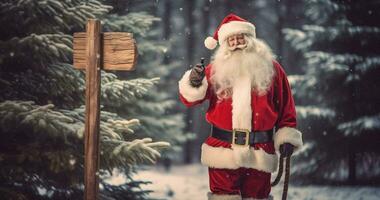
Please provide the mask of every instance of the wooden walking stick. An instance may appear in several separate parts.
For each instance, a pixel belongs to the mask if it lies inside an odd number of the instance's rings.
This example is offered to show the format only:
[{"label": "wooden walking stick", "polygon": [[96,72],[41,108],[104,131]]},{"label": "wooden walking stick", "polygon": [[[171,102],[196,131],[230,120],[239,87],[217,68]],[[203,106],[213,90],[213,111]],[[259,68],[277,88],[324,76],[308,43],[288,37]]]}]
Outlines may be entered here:
[{"label": "wooden walking stick", "polygon": [[[285,178],[284,183],[282,196],[282,200],[286,200],[287,198],[288,187],[290,175],[290,156],[286,157],[285,158],[286,163],[285,168]],[[285,156],[281,155],[279,161],[279,170],[277,175],[275,179],[271,184],[272,187],[276,186],[279,182],[281,179],[283,172],[283,163],[284,157]]]}]

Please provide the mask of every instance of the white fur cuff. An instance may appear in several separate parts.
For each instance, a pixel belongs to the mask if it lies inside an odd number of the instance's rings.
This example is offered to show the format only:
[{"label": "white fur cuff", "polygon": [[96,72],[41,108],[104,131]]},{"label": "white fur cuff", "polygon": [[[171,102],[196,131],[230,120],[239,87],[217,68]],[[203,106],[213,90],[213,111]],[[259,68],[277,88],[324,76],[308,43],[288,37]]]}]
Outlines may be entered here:
[{"label": "white fur cuff", "polygon": [[236,146],[232,146],[232,148],[217,147],[213,147],[203,142],[201,152],[201,163],[209,167],[227,169],[238,169],[239,167],[252,168],[265,172],[270,173],[277,171],[278,160],[277,154],[270,154],[261,149],[257,150],[253,148],[244,147]]},{"label": "white fur cuff", "polygon": [[302,133],[298,130],[294,128],[288,127],[282,127],[275,133],[274,138],[274,142],[276,151],[279,151],[280,144],[281,145],[285,143],[289,143],[295,146],[295,151],[296,151],[303,145],[302,138]]},{"label": "white fur cuff", "polygon": [[201,100],[205,97],[207,91],[208,85],[208,83],[206,77],[204,77],[202,81],[202,84],[199,88],[191,86],[190,81],[190,74],[191,70],[187,70],[179,82],[179,91],[180,93],[187,101],[192,102],[196,101]]}]

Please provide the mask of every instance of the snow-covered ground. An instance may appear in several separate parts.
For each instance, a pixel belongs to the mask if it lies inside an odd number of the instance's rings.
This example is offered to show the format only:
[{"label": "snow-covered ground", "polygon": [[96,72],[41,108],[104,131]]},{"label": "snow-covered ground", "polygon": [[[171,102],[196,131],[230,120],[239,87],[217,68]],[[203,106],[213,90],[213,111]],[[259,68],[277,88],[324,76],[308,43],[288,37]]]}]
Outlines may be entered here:
[{"label": "snow-covered ground", "polygon": [[[133,177],[140,180],[149,180],[154,183],[147,185],[143,188],[153,190],[155,191],[151,193],[151,197],[170,200],[207,200],[206,195],[209,190],[208,181],[207,168],[198,164],[192,165],[174,166],[170,172],[166,172],[162,167],[150,167],[145,170],[141,170]],[[288,200],[380,200],[380,187],[339,187],[317,186],[306,186],[302,187],[298,186],[290,186],[288,193]],[[282,183],[272,189],[272,194],[275,200],[281,199]],[[116,183],[122,179],[115,177],[112,182]]]}]

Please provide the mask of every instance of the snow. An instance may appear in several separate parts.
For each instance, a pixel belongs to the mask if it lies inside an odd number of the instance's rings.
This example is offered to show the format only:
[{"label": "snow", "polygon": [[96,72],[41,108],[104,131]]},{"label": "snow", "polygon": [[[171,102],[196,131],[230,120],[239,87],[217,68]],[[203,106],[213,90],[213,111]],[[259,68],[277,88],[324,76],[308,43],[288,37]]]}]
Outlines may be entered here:
[{"label": "snow", "polygon": [[[194,164],[192,165],[188,165],[174,166],[170,172],[166,172],[163,167],[150,167],[140,170],[134,177],[135,180],[148,180],[154,183],[142,187],[145,189],[153,190],[150,197],[171,200],[207,200],[206,195],[208,191],[209,193],[207,168],[199,164]],[[350,187],[346,186],[342,187],[324,186],[294,186],[290,185],[288,193],[288,200],[380,200],[380,187]],[[275,200],[281,199],[282,186],[283,186],[281,181],[277,186],[273,188],[271,194],[273,195]],[[116,176],[109,180],[109,182],[115,184],[121,184],[125,179]]]},{"label": "snow", "polygon": [[359,118],[352,121],[346,122],[338,125],[338,129],[344,132],[345,136],[352,135],[359,135],[361,132],[366,131],[370,131],[379,130],[380,128],[380,115],[376,115],[374,116],[364,116]]},{"label": "snow", "polygon": [[308,49],[312,43],[313,42],[309,39],[304,31],[302,31],[294,29],[285,28],[282,32],[285,34],[285,40],[289,41],[294,48],[301,51],[304,49]]},{"label": "snow", "polygon": [[306,118],[310,116],[319,117],[333,117],[335,116],[335,112],[332,110],[327,108],[323,108],[314,106],[296,106],[297,115],[301,118]]},{"label": "snow", "polygon": [[304,81],[305,77],[306,76],[300,75],[288,75],[288,80],[291,85],[294,85],[298,83],[299,82]]}]

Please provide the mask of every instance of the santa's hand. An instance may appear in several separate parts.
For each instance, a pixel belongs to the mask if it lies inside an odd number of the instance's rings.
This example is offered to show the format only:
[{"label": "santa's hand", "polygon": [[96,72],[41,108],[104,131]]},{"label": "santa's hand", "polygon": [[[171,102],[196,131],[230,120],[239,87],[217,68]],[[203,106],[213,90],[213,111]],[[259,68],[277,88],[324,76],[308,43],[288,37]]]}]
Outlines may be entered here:
[{"label": "santa's hand", "polygon": [[294,150],[294,145],[293,145],[289,143],[285,143],[281,145],[280,146],[279,150],[281,155],[285,157],[290,157],[292,154]]},{"label": "santa's hand", "polygon": [[205,69],[201,64],[197,64],[197,65],[193,67],[190,73],[190,84],[194,87],[199,87],[202,83],[202,81],[205,75]]}]

